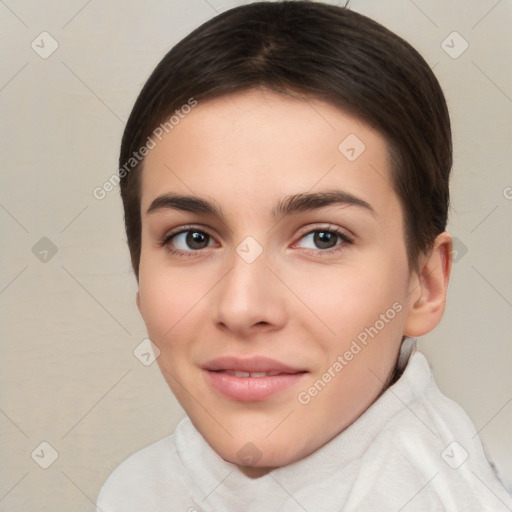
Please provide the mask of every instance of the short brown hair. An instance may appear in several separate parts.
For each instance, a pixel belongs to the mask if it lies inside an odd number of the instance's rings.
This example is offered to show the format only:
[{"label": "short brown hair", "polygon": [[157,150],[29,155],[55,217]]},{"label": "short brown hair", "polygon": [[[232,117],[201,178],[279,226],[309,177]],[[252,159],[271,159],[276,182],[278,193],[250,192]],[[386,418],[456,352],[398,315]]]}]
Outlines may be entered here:
[{"label": "short brown hair", "polygon": [[387,139],[392,165],[392,185],[402,205],[405,219],[405,239],[410,267],[416,268],[419,254],[428,251],[435,239],[446,227],[449,202],[449,176],[452,163],[452,147],[449,114],[440,85],[427,63],[411,45],[378,23],[345,7],[302,1],[258,2],[231,9],[214,17],[193,31],[167,53],[152,73],[139,95],[126,125],[120,151],[120,183],[125,215],[125,225],[133,268],[138,278],[141,244],[140,177],[143,160],[127,172],[122,170],[135,152],[142,146],[157,126],[192,97],[198,102],[247,89],[263,86],[275,91],[300,93],[328,101],[369,124]]}]

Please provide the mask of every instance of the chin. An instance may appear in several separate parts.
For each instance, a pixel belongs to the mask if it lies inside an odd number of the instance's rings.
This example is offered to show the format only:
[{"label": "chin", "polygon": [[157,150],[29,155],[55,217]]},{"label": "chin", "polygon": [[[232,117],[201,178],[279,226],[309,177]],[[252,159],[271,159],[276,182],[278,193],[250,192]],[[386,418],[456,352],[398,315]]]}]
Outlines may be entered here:
[{"label": "chin", "polygon": [[248,436],[243,437],[239,436],[224,443],[217,443],[207,440],[217,454],[225,460],[240,467],[241,471],[250,476],[259,476],[268,472],[276,468],[282,467],[297,461],[314,451],[314,447],[308,450],[307,447],[299,445],[299,440],[288,435],[286,439],[277,437],[271,441],[260,435],[252,437]]}]

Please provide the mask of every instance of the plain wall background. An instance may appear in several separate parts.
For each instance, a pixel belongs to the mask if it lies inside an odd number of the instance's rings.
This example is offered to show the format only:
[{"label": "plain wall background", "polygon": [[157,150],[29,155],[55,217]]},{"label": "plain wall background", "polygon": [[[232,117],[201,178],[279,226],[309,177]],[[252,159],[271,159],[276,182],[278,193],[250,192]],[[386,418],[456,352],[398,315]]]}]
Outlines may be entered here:
[{"label": "plain wall background", "polygon": [[[147,335],[135,305],[136,282],[131,269],[123,230],[121,204],[117,188],[100,201],[91,192],[116,172],[119,145],[123,127],[138,92],[151,71],[169,49],[196,26],[229,7],[245,3],[214,0],[84,1],[6,1],[0,3],[2,60],[0,85],[2,165],[0,220],[3,250],[0,277],[2,356],[0,362],[0,511],[92,511],[100,487],[113,469],[131,453],[171,433],[183,414],[159,373],[156,363],[146,367],[132,353]],[[445,91],[452,117],[455,162],[452,183],[451,233],[456,237],[457,259],[454,265],[446,313],[442,324],[419,342],[431,362],[440,388],[467,410],[508,487],[512,490],[512,379],[511,368],[512,286],[512,70],[511,1],[353,0],[350,7],[381,22],[413,44],[434,69]],[[455,30],[470,46],[456,59],[446,53],[441,43]],[[452,54],[460,52],[465,42],[451,35]],[[39,54],[50,51],[52,42],[44,31],[57,41],[58,49],[44,60]],[[47,470],[37,465],[51,463],[52,449],[39,443],[48,442],[59,456]]]}]

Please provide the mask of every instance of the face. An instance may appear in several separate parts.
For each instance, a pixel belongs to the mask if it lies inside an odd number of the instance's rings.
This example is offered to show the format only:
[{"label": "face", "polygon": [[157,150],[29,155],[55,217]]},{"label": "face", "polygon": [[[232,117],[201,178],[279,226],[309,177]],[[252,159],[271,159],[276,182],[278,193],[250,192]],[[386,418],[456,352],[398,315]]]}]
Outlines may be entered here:
[{"label": "face", "polygon": [[380,394],[393,373],[410,305],[413,280],[408,265],[401,205],[392,187],[385,139],[361,121],[320,100],[304,100],[260,88],[199,103],[145,158],[141,186],[142,241],[137,302],[151,339],[161,352],[158,361],[164,377],[196,428],[219,455],[253,476],[300,459],[318,449],[358,418]]}]

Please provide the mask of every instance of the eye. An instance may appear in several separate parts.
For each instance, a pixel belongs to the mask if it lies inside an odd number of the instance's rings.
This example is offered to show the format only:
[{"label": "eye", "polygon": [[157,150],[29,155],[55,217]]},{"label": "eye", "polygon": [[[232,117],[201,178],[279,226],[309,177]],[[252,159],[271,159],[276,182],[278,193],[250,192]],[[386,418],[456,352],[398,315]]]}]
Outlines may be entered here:
[{"label": "eye", "polygon": [[331,250],[343,244],[350,244],[353,242],[346,234],[334,229],[319,229],[310,232],[301,238],[298,245],[306,249],[319,250]]},{"label": "eye", "polygon": [[167,235],[162,242],[162,245],[165,245],[171,253],[179,254],[196,252],[211,246],[215,245],[211,236],[205,232],[195,229],[187,229],[179,232]]}]

